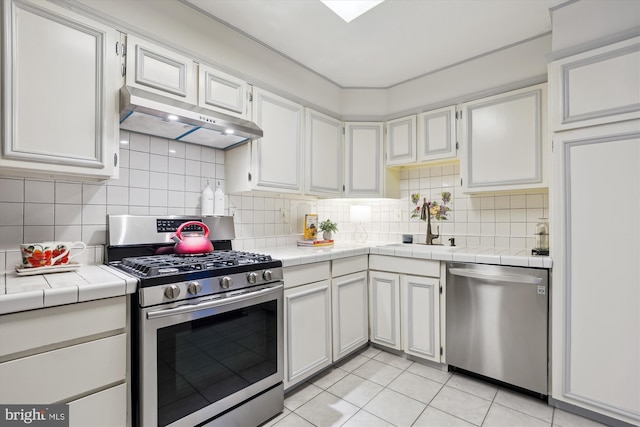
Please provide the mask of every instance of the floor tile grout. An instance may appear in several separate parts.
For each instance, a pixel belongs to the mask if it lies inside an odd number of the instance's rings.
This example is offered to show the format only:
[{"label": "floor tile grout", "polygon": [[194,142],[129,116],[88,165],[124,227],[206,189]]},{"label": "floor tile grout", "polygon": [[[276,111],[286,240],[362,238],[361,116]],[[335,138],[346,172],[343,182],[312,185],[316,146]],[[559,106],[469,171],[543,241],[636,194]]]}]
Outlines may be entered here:
[{"label": "floor tile grout", "polygon": [[[518,407],[518,403],[495,402],[502,389],[508,392],[518,393],[509,389],[496,384],[486,383],[479,379],[467,376],[457,372],[445,372],[427,364],[423,364],[416,360],[408,359],[394,353],[371,347],[365,347],[327,370],[323,375],[329,375],[331,371],[339,370],[344,371],[337,374],[339,378],[321,386],[315,385],[324,377],[321,373],[306,381],[286,396],[292,395],[310,385],[315,387],[320,391],[302,403],[272,426],[278,427],[282,421],[292,414],[317,427],[315,423],[296,412],[325,392],[333,398],[346,403],[357,409],[338,425],[344,425],[349,423],[358,413],[362,412],[391,425],[395,425],[386,419],[365,409],[375,399],[386,390],[395,393],[400,396],[424,407],[410,424],[397,425],[394,427],[405,427],[415,425],[429,408],[468,424],[482,427],[487,421],[491,410],[499,407],[520,414],[525,420],[534,420],[543,423],[549,427],[560,427],[555,424],[556,418],[556,408],[549,406],[551,412],[550,421],[530,413],[522,411],[522,407]],[[488,406],[479,425],[446,410],[431,405],[446,388],[487,402]],[[361,380],[366,381],[382,388],[361,404],[353,403],[328,390],[351,375]],[[405,372],[420,379],[437,384],[437,389],[428,402],[424,402],[402,392],[390,388],[391,384],[398,380]],[[385,385],[373,381],[361,372],[354,373],[359,369],[372,360],[400,371]],[[444,382],[409,371],[410,368],[417,364],[448,375]],[[491,400],[464,387],[466,380],[472,387],[474,382],[494,388]],[[342,367],[359,356],[365,358],[363,362],[348,370]],[[394,357],[411,362],[403,368],[393,365]],[[386,361],[375,358],[385,353],[389,356],[382,356]],[[453,378],[458,378],[456,385],[450,384]],[[373,356],[362,354],[369,351]]]}]

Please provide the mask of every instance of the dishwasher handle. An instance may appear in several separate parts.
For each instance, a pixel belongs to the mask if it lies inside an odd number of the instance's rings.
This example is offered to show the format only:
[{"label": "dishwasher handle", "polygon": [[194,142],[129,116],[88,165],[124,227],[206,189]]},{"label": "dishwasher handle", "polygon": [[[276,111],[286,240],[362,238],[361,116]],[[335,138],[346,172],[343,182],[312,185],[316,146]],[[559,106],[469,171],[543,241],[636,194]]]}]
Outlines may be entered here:
[{"label": "dishwasher handle", "polygon": [[503,282],[538,285],[542,282],[543,278],[524,275],[504,274],[487,273],[471,269],[459,268],[450,268],[449,272],[454,275],[478,279],[485,280]]}]

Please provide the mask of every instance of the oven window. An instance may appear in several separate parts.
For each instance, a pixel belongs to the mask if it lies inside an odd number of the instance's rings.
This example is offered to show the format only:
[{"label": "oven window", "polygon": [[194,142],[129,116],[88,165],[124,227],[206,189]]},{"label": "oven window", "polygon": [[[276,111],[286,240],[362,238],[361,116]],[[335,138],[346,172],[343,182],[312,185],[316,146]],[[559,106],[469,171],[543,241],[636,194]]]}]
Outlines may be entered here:
[{"label": "oven window", "polygon": [[173,422],[277,372],[277,301],[273,300],[260,304],[164,328],[157,331],[158,355],[158,426],[165,426]]}]

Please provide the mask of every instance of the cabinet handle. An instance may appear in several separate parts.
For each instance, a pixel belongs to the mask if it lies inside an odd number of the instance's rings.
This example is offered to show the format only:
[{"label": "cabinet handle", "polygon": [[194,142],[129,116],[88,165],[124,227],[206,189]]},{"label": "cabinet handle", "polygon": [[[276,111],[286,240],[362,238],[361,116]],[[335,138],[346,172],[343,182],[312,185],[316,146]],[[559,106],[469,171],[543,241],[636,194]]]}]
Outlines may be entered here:
[{"label": "cabinet handle", "polygon": [[482,272],[475,270],[460,268],[450,268],[449,272],[453,275],[461,276],[465,277],[491,281],[517,283],[538,285],[542,282],[542,278],[538,277],[522,275],[501,273],[494,274]]},{"label": "cabinet handle", "polygon": [[114,154],[114,167],[117,167],[118,163],[118,155],[116,154]]}]

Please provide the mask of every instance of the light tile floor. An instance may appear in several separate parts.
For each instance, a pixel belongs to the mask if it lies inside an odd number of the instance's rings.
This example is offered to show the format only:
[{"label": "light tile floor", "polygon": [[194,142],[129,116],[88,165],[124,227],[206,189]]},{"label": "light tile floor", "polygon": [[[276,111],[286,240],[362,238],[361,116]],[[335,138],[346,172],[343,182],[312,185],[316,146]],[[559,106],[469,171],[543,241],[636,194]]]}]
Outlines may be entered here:
[{"label": "light tile floor", "polygon": [[383,427],[393,426],[436,427],[454,426],[467,427],[475,426],[492,427],[595,427],[604,425],[550,406],[542,401],[462,374],[445,372],[372,347],[368,347],[308,381],[285,395],[285,408],[282,414],[266,423],[263,427],[304,427],[308,426]]}]

